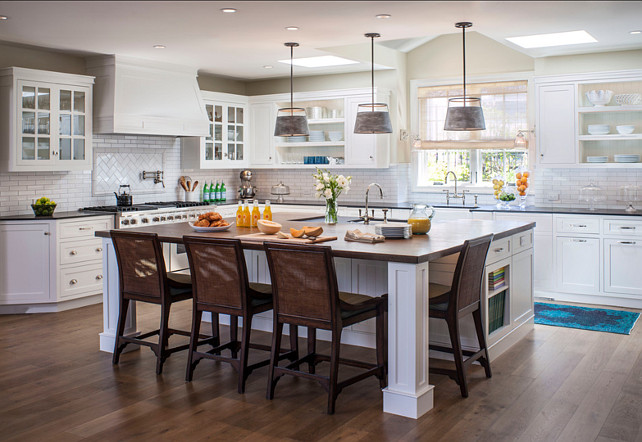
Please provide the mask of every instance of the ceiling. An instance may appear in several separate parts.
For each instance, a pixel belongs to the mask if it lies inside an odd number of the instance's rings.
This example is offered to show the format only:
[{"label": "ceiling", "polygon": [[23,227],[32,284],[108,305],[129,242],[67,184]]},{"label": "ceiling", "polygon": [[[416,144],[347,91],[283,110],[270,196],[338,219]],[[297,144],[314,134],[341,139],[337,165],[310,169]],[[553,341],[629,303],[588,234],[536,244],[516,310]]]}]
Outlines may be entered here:
[{"label": "ceiling", "polygon": [[[378,32],[383,36],[378,42],[395,50],[408,51],[442,34],[460,32],[453,27],[456,21],[473,21],[473,30],[532,57],[642,48],[642,34],[632,35],[628,32],[642,28],[642,1],[624,1],[578,2],[574,1],[442,1],[210,1],[206,2],[170,1],[0,1],[0,15],[9,16],[8,20],[0,21],[0,41],[44,47],[79,54],[117,54],[196,67],[200,72],[248,80],[286,76],[290,67],[277,61],[289,57],[289,50],[282,45],[287,41],[298,41],[301,46],[295,49],[295,58],[327,54],[326,48],[368,43],[363,33]],[[598,43],[525,50],[506,41],[505,37],[579,30],[583,29],[594,36]],[[369,69],[369,52],[364,45],[364,55],[361,64],[328,68],[295,68],[296,75],[363,71]],[[236,8],[238,12],[231,14],[219,11],[224,7]],[[392,14],[389,20],[376,19],[375,14]],[[285,26],[299,26],[299,31],[286,31]],[[166,49],[153,49],[156,44],[166,45]],[[272,65],[274,69],[264,69],[263,65]]]}]

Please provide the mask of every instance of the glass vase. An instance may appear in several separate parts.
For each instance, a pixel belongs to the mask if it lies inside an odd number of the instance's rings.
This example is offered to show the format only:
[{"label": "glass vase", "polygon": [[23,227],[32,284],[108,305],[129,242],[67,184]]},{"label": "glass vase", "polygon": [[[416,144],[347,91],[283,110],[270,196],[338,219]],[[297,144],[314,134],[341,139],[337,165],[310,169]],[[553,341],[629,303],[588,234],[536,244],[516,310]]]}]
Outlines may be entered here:
[{"label": "glass vase", "polygon": [[333,225],[337,223],[338,219],[338,215],[337,200],[335,199],[326,199],[325,223]]}]

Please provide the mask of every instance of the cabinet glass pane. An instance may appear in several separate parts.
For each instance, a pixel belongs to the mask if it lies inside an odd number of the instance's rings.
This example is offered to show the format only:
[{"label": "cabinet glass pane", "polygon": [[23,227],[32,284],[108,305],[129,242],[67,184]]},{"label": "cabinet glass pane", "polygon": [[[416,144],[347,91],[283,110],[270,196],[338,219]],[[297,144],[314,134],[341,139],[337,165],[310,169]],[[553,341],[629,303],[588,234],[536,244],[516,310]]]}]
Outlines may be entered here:
[{"label": "cabinet glass pane", "polygon": [[38,88],[38,109],[45,110],[49,110],[50,108],[50,89],[48,88]]},{"label": "cabinet glass pane", "polygon": [[77,112],[84,113],[85,111],[85,94],[84,92],[74,91],[73,96],[74,94],[74,111]]},{"label": "cabinet glass pane", "polygon": [[233,107],[228,107],[228,123],[234,123],[235,121],[235,108]]},{"label": "cabinet glass pane", "polygon": [[67,114],[62,114],[64,115],[60,115],[60,121],[59,134],[62,135],[66,135],[70,136],[71,134],[71,115]]},{"label": "cabinet glass pane", "polygon": [[85,133],[85,116],[83,115],[74,115],[73,130],[73,134],[76,135],[84,135]]},{"label": "cabinet glass pane", "polygon": [[76,160],[84,160],[85,158],[85,144],[84,139],[74,139],[73,142],[73,159]]},{"label": "cabinet glass pane", "polygon": [[214,155],[213,144],[211,143],[205,143],[205,160],[211,161],[212,160],[213,160]]},{"label": "cabinet glass pane", "polygon": [[214,121],[222,123],[223,119],[222,114],[222,106],[218,105],[214,107]]},{"label": "cabinet glass pane", "polygon": [[38,115],[38,134],[44,134],[48,135],[50,132],[50,115],[49,113],[45,113],[39,112]]},{"label": "cabinet glass pane", "polygon": [[22,112],[22,134],[35,134],[35,112]]},{"label": "cabinet glass pane", "polygon": [[210,122],[214,121],[213,106],[211,105],[206,105],[206,111]]},{"label": "cabinet glass pane", "polygon": [[35,109],[35,87],[27,86],[23,86],[22,93],[22,107],[28,109]]},{"label": "cabinet glass pane", "polygon": [[213,125],[211,124],[209,124],[209,136],[206,137],[207,140],[213,140]]},{"label": "cabinet glass pane", "polygon": [[232,142],[235,141],[235,131],[233,127],[228,127],[227,134],[227,138],[228,142]]},{"label": "cabinet glass pane", "polygon": [[243,108],[237,108],[236,111],[236,123],[239,124],[243,124]]},{"label": "cabinet glass pane", "polygon": [[215,143],[215,153],[214,151],[215,156],[215,160],[222,160],[222,152],[223,152],[221,143]]},{"label": "cabinet glass pane", "polygon": [[46,160],[50,159],[50,140],[47,138],[38,138],[38,149],[37,153],[38,157],[38,160]]},{"label": "cabinet glass pane", "polygon": [[35,160],[35,138],[31,137],[22,137],[22,160]]},{"label": "cabinet glass pane", "polygon": [[222,126],[220,125],[215,125],[214,132],[214,140],[217,141],[222,141]]},{"label": "cabinet glass pane", "polygon": [[67,111],[71,111],[72,109],[72,92],[69,90],[60,90],[60,107],[59,105],[60,110]]},{"label": "cabinet glass pane", "polygon": [[235,145],[230,143],[227,146],[228,159],[231,160],[235,160]]},{"label": "cabinet glass pane", "polygon": [[61,160],[70,160],[72,159],[71,150],[71,139],[69,138],[61,138],[60,140],[59,155]]},{"label": "cabinet glass pane", "polygon": [[243,142],[243,127],[241,126],[237,126],[236,129],[236,141],[239,142]]},{"label": "cabinet glass pane", "polygon": [[244,156],[243,149],[243,144],[237,144],[236,147],[236,160],[240,160],[239,161],[243,160],[243,154]]}]

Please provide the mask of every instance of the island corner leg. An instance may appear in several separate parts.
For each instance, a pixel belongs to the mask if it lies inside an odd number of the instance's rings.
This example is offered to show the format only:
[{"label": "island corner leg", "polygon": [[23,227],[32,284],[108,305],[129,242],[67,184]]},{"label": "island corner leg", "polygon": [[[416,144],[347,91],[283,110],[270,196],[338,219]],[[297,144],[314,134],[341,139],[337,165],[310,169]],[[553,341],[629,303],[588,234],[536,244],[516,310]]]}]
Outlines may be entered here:
[{"label": "island corner leg", "polygon": [[[113,353],[115,344],[115,340],[119,313],[119,279],[117,262],[115,253],[112,242],[110,238],[103,238],[103,275],[106,275],[103,279],[103,332],[99,334],[100,346],[100,350],[106,352]],[[126,321],[124,334],[130,336],[134,336],[138,334],[136,322],[136,302],[130,302]],[[136,345],[130,345],[125,348],[124,352],[136,350],[140,347]]]},{"label": "island corner leg", "polygon": [[428,372],[429,366],[429,348],[428,285],[429,281],[428,262],[415,264],[388,262],[388,386],[383,391],[384,412],[417,419],[433,408],[433,386],[429,384]]}]

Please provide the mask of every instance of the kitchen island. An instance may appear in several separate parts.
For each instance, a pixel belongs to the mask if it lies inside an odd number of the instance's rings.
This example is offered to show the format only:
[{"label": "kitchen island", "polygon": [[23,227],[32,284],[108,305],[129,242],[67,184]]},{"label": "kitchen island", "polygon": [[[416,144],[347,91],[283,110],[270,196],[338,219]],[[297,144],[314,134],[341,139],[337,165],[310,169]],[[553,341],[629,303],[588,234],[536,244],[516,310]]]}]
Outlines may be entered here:
[{"label": "kitchen island", "polygon": [[[493,233],[496,237],[491,245],[486,265],[487,272],[501,268],[506,270],[507,282],[504,291],[483,289],[482,310],[492,360],[525,335],[533,326],[532,272],[532,243],[534,223],[476,220],[458,220],[446,222],[435,222],[429,235],[418,235],[409,240],[388,240],[377,245],[343,241],[346,230],[358,228],[363,231],[374,232],[374,226],[340,222],[333,226],[323,225],[325,235],[339,238],[323,244],[331,247],[335,260],[339,289],[375,296],[388,292],[388,387],[383,390],[384,411],[417,419],[433,407],[433,387],[429,382],[429,341],[448,342],[448,333],[428,321],[428,281],[449,285],[458,253],[465,240]],[[104,268],[104,330],[100,337],[100,350],[113,352],[118,313],[118,292],[119,286],[117,264],[108,230],[95,233],[103,238]],[[227,238],[254,233],[257,229],[231,227],[229,231],[213,233],[195,233],[186,222],[129,229],[133,231],[158,233],[161,242],[181,243],[183,235],[198,235]],[[270,282],[261,242],[243,241],[250,279],[257,282]],[[307,219],[304,214],[283,213],[274,215],[274,220],[283,224],[283,230],[322,223],[317,219]],[[352,330],[346,330],[344,343],[371,346],[370,329],[353,326]],[[497,311],[489,318],[488,299],[504,293],[501,315],[502,326],[489,333],[488,326],[490,319],[497,323]],[[473,346],[474,329],[471,324],[462,324],[463,347]],[[135,308],[130,308],[125,334],[137,334]],[[263,326],[272,327],[267,317]],[[320,332],[318,338],[325,339]],[[258,320],[257,327],[262,328]]]}]

